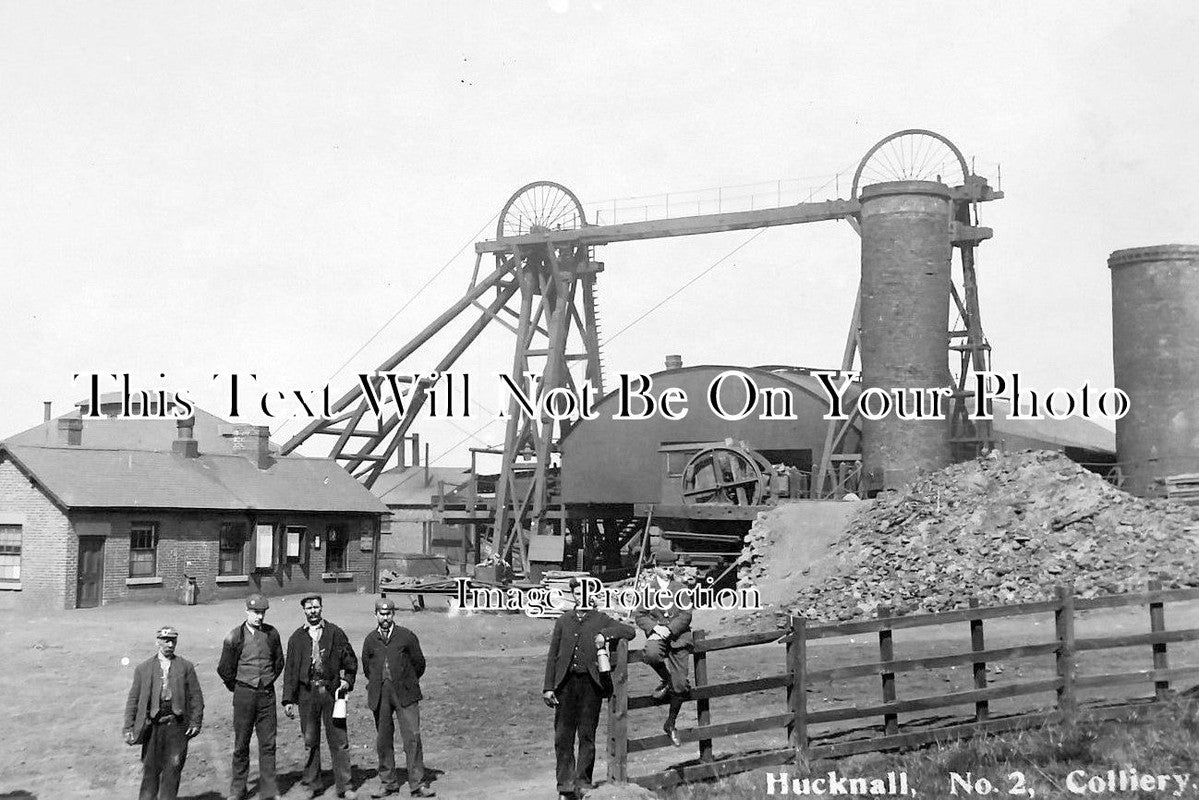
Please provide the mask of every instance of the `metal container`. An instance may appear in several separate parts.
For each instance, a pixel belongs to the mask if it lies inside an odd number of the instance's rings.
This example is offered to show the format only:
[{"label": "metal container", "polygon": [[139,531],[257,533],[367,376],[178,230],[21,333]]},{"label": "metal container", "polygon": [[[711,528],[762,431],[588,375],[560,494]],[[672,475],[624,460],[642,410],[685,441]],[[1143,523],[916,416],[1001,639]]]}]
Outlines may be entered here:
[{"label": "metal container", "polygon": [[1112,282],[1113,350],[1115,385],[1127,393],[1130,400],[1130,412],[1116,423],[1117,457],[1125,477],[1124,489],[1141,496],[1161,496],[1165,489],[1156,479],[1171,475],[1199,472],[1199,246],[1171,244],[1114,251],[1108,259]]},{"label": "metal container", "polygon": [[[950,192],[944,184],[926,181],[900,181],[868,185],[861,190],[861,233],[862,237],[860,331],[863,393],[875,387],[891,394],[906,389],[930,390],[952,385],[948,364],[948,319],[951,281]],[[949,422],[945,419],[901,420],[893,412],[881,420],[864,420],[862,453],[863,483],[867,491],[901,487],[922,472],[939,469],[952,462]],[[947,402],[942,415],[949,416]]]}]

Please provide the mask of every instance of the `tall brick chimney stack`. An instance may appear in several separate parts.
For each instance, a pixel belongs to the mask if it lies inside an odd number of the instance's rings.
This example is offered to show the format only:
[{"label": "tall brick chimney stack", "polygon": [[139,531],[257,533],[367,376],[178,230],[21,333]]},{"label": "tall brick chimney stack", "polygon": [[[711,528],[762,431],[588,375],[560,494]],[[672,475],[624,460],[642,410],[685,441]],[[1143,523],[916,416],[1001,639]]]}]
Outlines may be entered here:
[{"label": "tall brick chimney stack", "polygon": [[239,423],[233,426],[232,435],[232,444],[234,453],[245,456],[250,460],[260,469],[268,469],[274,462],[269,451],[269,427],[256,425]]}]

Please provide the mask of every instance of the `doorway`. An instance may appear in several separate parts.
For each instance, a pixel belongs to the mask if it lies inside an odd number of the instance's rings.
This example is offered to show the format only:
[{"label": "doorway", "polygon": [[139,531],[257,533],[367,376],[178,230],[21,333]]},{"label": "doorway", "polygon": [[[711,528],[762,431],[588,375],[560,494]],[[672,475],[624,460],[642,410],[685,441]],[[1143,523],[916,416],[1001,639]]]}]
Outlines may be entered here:
[{"label": "doorway", "polygon": [[79,536],[77,591],[76,608],[98,607],[101,603],[102,597],[105,538],[96,536]]}]

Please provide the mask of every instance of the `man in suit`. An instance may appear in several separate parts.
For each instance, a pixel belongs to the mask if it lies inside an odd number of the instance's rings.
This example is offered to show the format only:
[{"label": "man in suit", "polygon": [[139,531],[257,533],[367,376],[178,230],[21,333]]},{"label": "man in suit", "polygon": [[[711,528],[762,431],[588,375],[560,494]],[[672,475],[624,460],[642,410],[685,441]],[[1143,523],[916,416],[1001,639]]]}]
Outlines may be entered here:
[{"label": "man in suit", "polygon": [[158,654],[136,666],[124,714],[123,734],[127,745],[142,744],[143,776],[138,800],[176,800],[181,774],[187,755],[188,741],[199,733],[202,726],[204,705],[202,691],[192,662],[175,655],[178,633],[173,627],[167,626],[156,630]]},{"label": "man in suit", "polygon": [[[598,648],[606,646],[606,640],[616,638],[633,639],[637,632],[630,626],[621,624],[598,610],[584,607],[583,586],[577,579],[572,579],[570,585],[574,599],[574,608],[565,612],[556,620],[547,657],[543,694],[544,703],[555,709],[555,741],[557,789],[562,800],[575,800],[591,787],[595,756],[595,736],[603,698],[611,694],[611,681],[607,674],[600,673],[597,658]],[[578,740],[578,755],[576,761],[575,748],[576,735]]]},{"label": "man in suit", "polygon": [[385,598],[375,601],[377,628],[366,636],[362,649],[362,671],[368,682],[368,704],[373,713],[377,729],[376,743],[380,788],[372,793],[372,797],[383,797],[398,793],[399,787],[395,767],[393,714],[398,719],[407,765],[408,783],[413,797],[433,797],[437,794],[424,783],[425,772],[420,731],[419,702],[422,698],[419,682],[425,671],[426,663],[417,638],[412,631],[394,624],[395,602]]},{"label": "man in suit", "polygon": [[252,734],[257,733],[259,758],[259,779],[258,792],[260,800],[269,800],[277,795],[275,760],[277,725],[274,682],[284,671],[284,655],[279,632],[263,621],[270,602],[264,595],[255,593],[246,599],[246,621],[236,627],[225,637],[217,672],[223,683],[233,694],[233,719],[234,741],[231,784],[228,796],[229,800],[242,800],[246,792],[249,764],[249,747]]},{"label": "man in suit", "polygon": [[351,772],[346,719],[333,719],[335,695],[343,697],[352,690],[358,666],[357,658],[343,630],[334,624],[323,619],[323,599],[318,593],[304,596],[300,602],[307,621],[290,636],[287,646],[282,698],[285,714],[294,719],[298,703],[301,727],[306,749],[306,758],[301,784],[307,788],[307,797],[314,797],[319,793],[320,759],[320,736],[323,723],[332,761],[337,796],[353,800],[357,796],[350,786]]},{"label": "man in suit", "polygon": [[657,593],[659,602],[638,609],[635,622],[648,638],[643,650],[643,660],[652,667],[662,680],[651,696],[658,701],[669,696],[669,710],[663,729],[669,736],[676,747],[681,743],[676,730],[676,722],[685,696],[690,690],[688,679],[688,662],[693,649],[691,627],[692,611],[677,607],[671,599],[686,591],[686,587],[674,577],[673,569],[677,561],[676,553],[662,549],[655,554],[655,572],[651,580],[651,589]]}]

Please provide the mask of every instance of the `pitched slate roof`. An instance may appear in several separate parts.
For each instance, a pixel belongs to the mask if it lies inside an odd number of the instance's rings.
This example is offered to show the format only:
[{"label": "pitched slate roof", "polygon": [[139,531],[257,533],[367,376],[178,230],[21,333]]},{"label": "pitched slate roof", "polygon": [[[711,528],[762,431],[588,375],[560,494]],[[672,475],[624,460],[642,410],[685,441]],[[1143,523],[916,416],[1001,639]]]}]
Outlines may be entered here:
[{"label": "pitched slate roof", "polygon": [[428,470],[428,484],[425,480],[426,471],[424,467],[395,468],[381,473],[372,486],[370,491],[389,506],[430,506],[432,495],[439,493],[439,481],[443,481],[447,494],[469,479],[469,469],[460,467],[442,467],[430,466]]},{"label": "pitched slate roof", "polygon": [[219,428],[229,423],[197,410],[195,431],[201,456],[189,459],[170,451],[177,434],[175,420],[85,419],[81,446],[62,445],[55,420],[0,442],[0,458],[9,457],[59,503],[69,508],[154,508],[318,512],[387,513],[387,507],[330,458],[276,457],[267,469],[260,469],[248,458],[232,452],[230,438],[219,434]]}]

